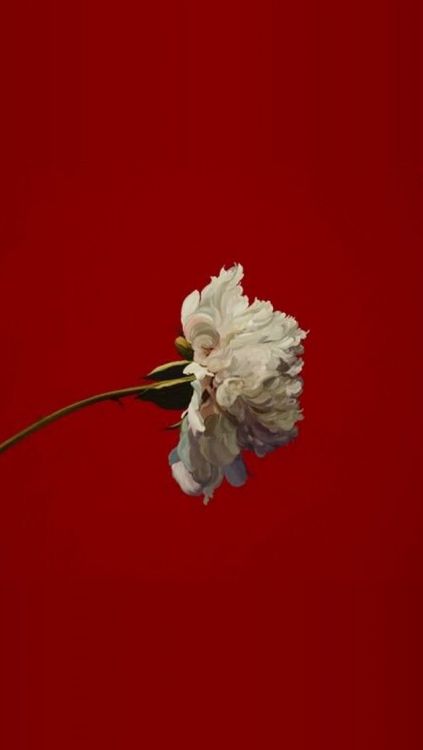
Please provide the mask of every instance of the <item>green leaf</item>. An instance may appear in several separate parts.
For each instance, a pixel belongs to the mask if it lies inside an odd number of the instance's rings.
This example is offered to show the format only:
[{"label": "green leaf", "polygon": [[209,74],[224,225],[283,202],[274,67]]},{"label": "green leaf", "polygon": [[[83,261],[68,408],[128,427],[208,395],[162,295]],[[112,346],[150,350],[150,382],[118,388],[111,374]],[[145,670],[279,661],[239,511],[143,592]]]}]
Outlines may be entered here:
[{"label": "green leaf", "polygon": [[193,377],[187,376],[152,384],[137,396],[138,399],[152,402],[161,408],[173,410],[183,410],[187,408],[192,398],[192,388],[191,384]]},{"label": "green leaf", "polygon": [[189,360],[178,360],[164,364],[153,369],[146,377],[150,379],[159,381],[182,377],[184,368],[189,364]]}]

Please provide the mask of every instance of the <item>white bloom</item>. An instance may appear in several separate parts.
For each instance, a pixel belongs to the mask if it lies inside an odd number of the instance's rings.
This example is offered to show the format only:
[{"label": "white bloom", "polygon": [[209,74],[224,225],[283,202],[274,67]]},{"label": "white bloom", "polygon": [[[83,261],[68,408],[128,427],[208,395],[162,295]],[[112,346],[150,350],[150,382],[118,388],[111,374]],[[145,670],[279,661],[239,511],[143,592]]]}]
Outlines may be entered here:
[{"label": "white bloom", "polygon": [[183,302],[181,313],[184,336],[191,343],[194,353],[193,362],[185,368],[184,373],[195,375],[192,400],[184,418],[180,444],[176,450],[178,458],[188,475],[173,466],[173,473],[183,490],[191,494],[203,494],[208,499],[225,475],[232,484],[238,486],[246,480],[246,473],[240,454],[243,449],[251,449],[261,456],[296,437],[296,423],[302,418],[298,399],[302,390],[302,381],[298,376],[302,367],[302,341],[306,335],[293,317],[274,310],[271,303],[256,299],[250,304],[242,289],[243,267],[238,264],[227,270],[223,269],[201,292],[195,290]]}]

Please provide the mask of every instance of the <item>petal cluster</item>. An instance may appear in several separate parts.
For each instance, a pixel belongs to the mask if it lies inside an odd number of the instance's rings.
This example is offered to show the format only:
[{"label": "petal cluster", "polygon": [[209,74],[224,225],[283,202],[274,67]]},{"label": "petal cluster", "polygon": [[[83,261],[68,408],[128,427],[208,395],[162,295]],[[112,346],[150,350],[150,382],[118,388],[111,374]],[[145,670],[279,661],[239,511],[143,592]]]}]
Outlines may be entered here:
[{"label": "petal cluster", "polygon": [[241,454],[243,450],[252,450],[260,457],[292,440],[297,434],[296,424],[302,417],[299,400],[302,389],[301,370],[303,349],[302,342],[306,335],[293,317],[274,310],[271,302],[255,299],[251,304],[242,289],[243,267],[238,263],[229,269],[223,268],[201,292],[195,290],[183,302],[181,316],[184,335],[193,348],[193,360],[183,372],[194,376],[192,400],[183,418],[179,446],[169,455],[173,476],[185,492],[191,495],[203,495],[206,503],[225,477],[233,486],[241,486],[248,477]]}]

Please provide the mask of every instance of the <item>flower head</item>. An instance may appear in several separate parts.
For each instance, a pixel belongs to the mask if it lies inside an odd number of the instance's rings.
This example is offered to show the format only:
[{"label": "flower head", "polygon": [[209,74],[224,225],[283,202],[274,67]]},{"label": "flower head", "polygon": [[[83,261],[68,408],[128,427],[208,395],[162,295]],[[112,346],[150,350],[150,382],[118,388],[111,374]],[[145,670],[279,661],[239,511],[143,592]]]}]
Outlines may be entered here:
[{"label": "flower head", "polygon": [[192,495],[203,495],[206,502],[225,477],[234,486],[241,486],[248,478],[240,452],[245,449],[254,451],[258,456],[263,456],[278,447],[286,444],[297,435],[296,424],[302,417],[298,399],[302,390],[302,381],[299,376],[302,368],[302,340],[307,336],[294,318],[274,309],[271,303],[256,299],[250,304],[242,289],[243,267],[237,264],[228,269],[223,268],[201,292],[195,290],[183,301],[181,315],[184,336],[193,348],[193,361],[185,367],[184,374],[195,376],[191,402],[183,417],[179,446],[169,455],[173,476],[185,492]]}]

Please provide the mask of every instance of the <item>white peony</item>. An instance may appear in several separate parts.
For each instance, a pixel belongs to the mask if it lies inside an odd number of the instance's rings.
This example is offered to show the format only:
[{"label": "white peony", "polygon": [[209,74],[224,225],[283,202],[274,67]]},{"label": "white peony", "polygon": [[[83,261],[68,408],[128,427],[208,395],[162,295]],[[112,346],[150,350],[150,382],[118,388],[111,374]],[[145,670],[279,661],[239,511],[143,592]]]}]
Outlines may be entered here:
[{"label": "white peony", "polygon": [[183,302],[181,316],[184,335],[193,348],[193,361],[183,371],[194,376],[192,401],[183,417],[179,446],[169,455],[173,476],[185,492],[192,495],[203,495],[205,503],[225,477],[232,485],[241,486],[248,476],[240,451],[248,449],[261,456],[290,441],[297,433],[296,424],[302,417],[298,399],[302,390],[302,381],[299,376],[302,368],[302,340],[307,336],[293,317],[274,310],[271,302],[256,300],[250,304],[242,289],[243,267],[239,264],[223,270],[200,292],[195,290]]}]

